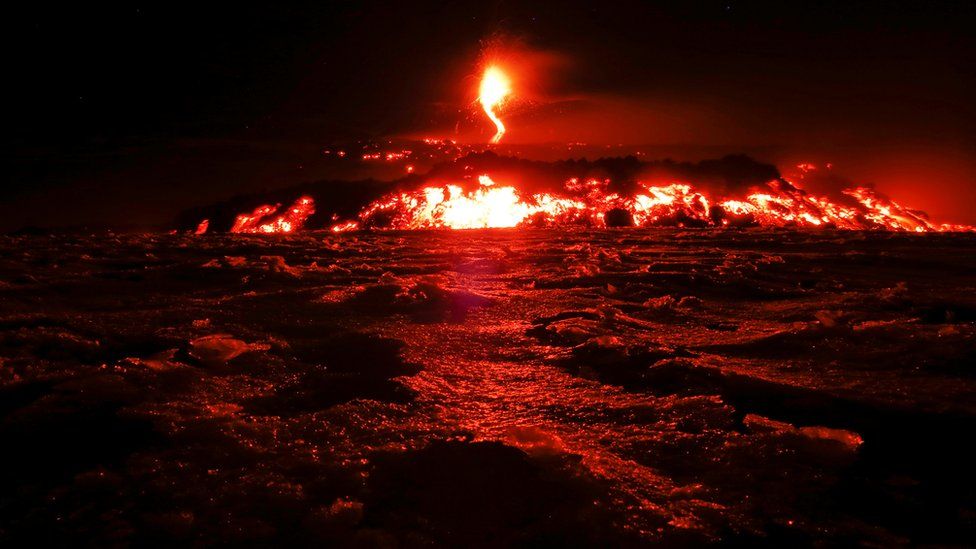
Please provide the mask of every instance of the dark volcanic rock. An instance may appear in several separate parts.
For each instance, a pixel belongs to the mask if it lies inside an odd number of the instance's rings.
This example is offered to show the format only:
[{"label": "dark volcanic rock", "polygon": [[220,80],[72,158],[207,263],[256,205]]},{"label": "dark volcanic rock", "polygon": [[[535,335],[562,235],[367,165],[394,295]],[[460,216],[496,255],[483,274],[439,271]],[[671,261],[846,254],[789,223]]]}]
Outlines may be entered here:
[{"label": "dark volcanic rock", "polygon": [[[522,230],[270,235],[25,235],[0,239],[0,545],[501,546],[741,545],[822,546],[967,545],[976,535],[973,454],[966,435],[976,429],[976,329],[972,272],[976,272],[976,240],[972,235],[621,229],[609,230]],[[563,165],[567,169],[634,170],[641,164],[627,161]],[[715,184],[742,184],[752,171],[743,161],[743,174]],[[510,161],[486,156],[471,161],[501,164]]]}]

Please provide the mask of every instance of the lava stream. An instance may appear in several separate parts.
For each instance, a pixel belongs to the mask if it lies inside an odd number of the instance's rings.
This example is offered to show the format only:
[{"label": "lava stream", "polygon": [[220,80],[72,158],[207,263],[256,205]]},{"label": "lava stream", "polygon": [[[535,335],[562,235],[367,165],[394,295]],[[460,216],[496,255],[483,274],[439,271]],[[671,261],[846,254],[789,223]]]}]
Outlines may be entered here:
[{"label": "lava stream", "polygon": [[491,66],[486,69],[480,85],[479,100],[486,114],[496,126],[496,132],[490,143],[498,143],[505,133],[506,129],[503,123],[494,110],[511,94],[511,88],[510,79],[497,67]]},{"label": "lava stream", "polygon": [[295,201],[287,211],[276,217],[271,217],[280,209],[280,204],[274,205],[263,205],[258,207],[250,213],[244,213],[237,216],[233,225],[230,230],[231,233],[289,233],[301,228],[309,216],[314,213],[314,199],[304,196]]},{"label": "lava stream", "polygon": [[516,187],[496,184],[488,175],[481,175],[477,189],[466,190],[459,184],[449,184],[390,194],[366,206],[355,221],[347,221],[331,227],[334,232],[371,228],[404,230],[440,228],[459,229],[578,225],[592,227],[632,226],[729,227],[830,228],[852,230],[883,230],[917,232],[971,231],[971,226],[931,223],[923,213],[907,208],[863,186],[845,190],[841,202],[812,195],[786,180],[776,180],[741,197],[715,197],[688,184],[678,183],[660,186],[639,184],[640,190],[629,197],[608,190],[609,181],[593,179],[583,182],[570,178],[560,193],[522,193]]}]

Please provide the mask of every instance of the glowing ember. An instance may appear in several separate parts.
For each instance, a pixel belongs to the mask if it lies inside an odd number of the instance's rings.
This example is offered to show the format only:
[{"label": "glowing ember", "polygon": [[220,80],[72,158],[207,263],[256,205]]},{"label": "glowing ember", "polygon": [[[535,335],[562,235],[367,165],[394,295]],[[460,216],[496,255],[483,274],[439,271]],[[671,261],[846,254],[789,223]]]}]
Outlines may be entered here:
[{"label": "glowing ember", "polygon": [[511,86],[509,78],[496,66],[489,66],[485,71],[480,85],[479,100],[486,114],[496,126],[496,134],[491,138],[491,143],[498,143],[507,130],[495,110],[511,93]]},{"label": "glowing ember", "polygon": [[193,234],[200,235],[205,234],[209,227],[209,219],[203,219],[198,225]]},{"label": "glowing ember", "polygon": [[306,196],[298,199],[287,211],[276,217],[271,217],[280,209],[280,204],[274,205],[262,205],[249,214],[239,214],[229,232],[236,233],[288,233],[300,229],[305,222],[314,212],[314,202],[312,198]]}]

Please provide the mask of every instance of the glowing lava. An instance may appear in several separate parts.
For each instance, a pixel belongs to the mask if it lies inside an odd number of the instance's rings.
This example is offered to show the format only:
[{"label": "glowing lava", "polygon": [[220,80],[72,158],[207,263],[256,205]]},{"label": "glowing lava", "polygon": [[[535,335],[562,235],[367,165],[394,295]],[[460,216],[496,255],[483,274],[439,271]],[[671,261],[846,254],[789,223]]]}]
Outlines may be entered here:
[{"label": "glowing lava", "polygon": [[461,229],[533,226],[548,227],[569,226],[708,227],[820,228],[922,232],[971,231],[969,226],[932,223],[920,212],[906,208],[866,187],[847,189],[841,202],[810,194],[785,179],[774,180],[741,196],[710,196],[704,191],[682,183],[658,186],[641,183],[637,192],[628,197],[609,191],[609,180],[568,180],[559,193],[522,193],[516,187],[496,184],[488,175],[481,175],[478,188],[466,190],[459,184],[449,184],[390,194],[370,204],[359,213],[358,219],[333,226],[332,231],[339,232],[368,228],[408,230],[440,228]]},{"label": "glowing lava", "polygon": [[[657,185],[641,182],[616,188],[629,191],[615,190],[610,179],[574,178],[542,189],[537,185],[521,186],[506,182],[497,184],[488,173],[475,178],[471,176],[390,193],[365,206],[354,219],[343,220],[333,214],[331,230],[336,233],[364,229],[417,230],[422,229],[467,229],[533,227],[677,227],[722,228],[749,227],[803,229],[871,230],[917,232],[945,232],[976,231],[976,226],[932,223],[923,212],[906,207],[866,187],[849,187],[834,198],[810,194],[794,182],[781,177],[731,195],[718,193],[681,182]],[[237,216],[229,233],[290,233],[301,229],[315,211],[313,199],[304,195],[285,211],[279,213],[280,204],[262,206]],[[210,227],[209,220],[202,220],[195,232],[203,235]]]},{"label": "glowing lava", "polygon": [[[510,186],[498,186],[485,174],[479,177],[479,189],[465,192],[459,185],[447,185],[440,187],[426,187],[416,191],[392,195],[372,204],[360,213],[360,220],[370,226],[378,219],[388,219],[390,228],[411,229],[449,228],[453,229],[506,228],[527,224],[537,216],[542,216],[543,220],[553,217],[568,216],[570,211],[585,212],[585,203],[573,200],[556,198],[546,194],[537,194],[523,199],[515,188]],[[359,223],[353,226],[347,225],[333,227],[333,231],[353,230],[359,228]]]},{"label": "glowing lava", "polygon": [[479,100],[486,114],[496,126],[496,132],[490,143],[498,143],[507,130],[495,110],[511,93],[511,84],[509,79],[497,66],[489,66],[485,71],[480,85]]},{"label": "glowing lava", "polygon": [[250,213],[241,214],[237,216],[233,225],[230,230],[231,233],[289,233],[300,229],[309,216],[315,212],[313,199],[305,196],[298,199],[287,211],[276,217],[271,217],[280,209],[280,204],[274,205],[263,205],[258,207]]}]

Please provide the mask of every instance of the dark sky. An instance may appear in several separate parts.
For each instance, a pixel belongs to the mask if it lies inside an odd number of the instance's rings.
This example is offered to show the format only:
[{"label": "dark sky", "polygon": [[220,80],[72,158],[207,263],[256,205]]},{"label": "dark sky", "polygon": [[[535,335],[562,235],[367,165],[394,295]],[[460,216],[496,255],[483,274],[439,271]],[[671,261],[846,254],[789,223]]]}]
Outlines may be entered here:
[{"label": "dark sky", "polygon": [[253,6],[166,2],[63,6],[41,2],[7,11],[0,19],[4,44],[4,193],[0,203],[0,230],[26,225],[161,226],[181,209],[244,192],[286,186],[327,176],[314,164],[321,147],[337,137],[442,133],[464,124],[483,41],[499,36],[555,59],[537,79],[536,97],[513,116],[511,142],[570,141],[644,143],[685,150],[692,161],[716,151],[765,151],[773,162],[830,161],[847,174],[930,212],[939,221],[976,222],[976,109],[971,98],[976,96],[976,4],[967,2],[726,2],[324,2]]}]

